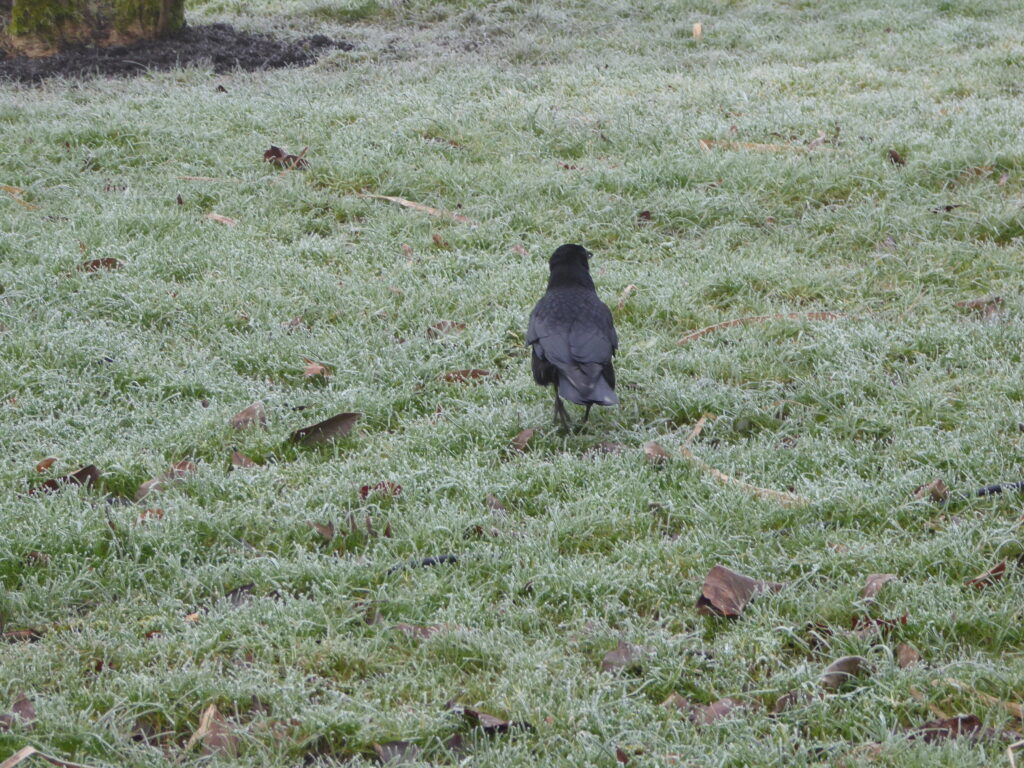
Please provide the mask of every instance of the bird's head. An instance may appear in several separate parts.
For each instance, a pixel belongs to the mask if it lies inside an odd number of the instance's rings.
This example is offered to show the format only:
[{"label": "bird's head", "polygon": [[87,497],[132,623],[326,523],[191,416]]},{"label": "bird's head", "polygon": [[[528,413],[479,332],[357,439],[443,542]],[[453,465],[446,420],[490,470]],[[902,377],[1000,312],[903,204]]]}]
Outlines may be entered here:
[{"label": "bird's head", "polygon": [[584,274],[589,275],[589,259],[593,255],[582,246],[577,244],[566,244],[557,248],[550,258],[549,264],[552,275],[557,273],[569,275],[576,274]]}]

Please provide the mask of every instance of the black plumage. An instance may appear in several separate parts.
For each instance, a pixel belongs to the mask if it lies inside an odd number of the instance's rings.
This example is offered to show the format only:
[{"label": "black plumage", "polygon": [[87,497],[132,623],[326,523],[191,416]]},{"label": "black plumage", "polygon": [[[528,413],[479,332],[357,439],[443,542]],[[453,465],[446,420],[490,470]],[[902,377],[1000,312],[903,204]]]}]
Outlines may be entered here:
[{"label": "black plumage", "polygon": [[526,340],[532,347],[532,369],[535,382],[540,386],[555,385],[555,418],[568,428],[568,417],[561,398],[586,407],[585,422],[593,405],[610,406],[619,402],[615,392],[615,374],[612,358],[619,344],[610,309],[598,298],[589,269],[590,253],[580,245],[568,244],[559,247],[550,258],[550,275],[546,293],[531,312]]}]

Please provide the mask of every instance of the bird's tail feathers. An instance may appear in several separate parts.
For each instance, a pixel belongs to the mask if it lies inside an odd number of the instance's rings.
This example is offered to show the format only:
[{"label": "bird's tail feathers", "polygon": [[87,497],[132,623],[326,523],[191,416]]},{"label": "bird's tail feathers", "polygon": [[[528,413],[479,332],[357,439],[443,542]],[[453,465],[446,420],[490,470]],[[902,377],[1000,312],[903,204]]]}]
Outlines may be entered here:
[{"label": "bird's tail feathers", "polygon": [[589,365],[582,370],[578,368],[568,371],[560,369],[558,379],[558,391],[560,396],[579,405],[594,404],[605,406],[619,404],[618,398],[602,374],[600,366],[594,366],[599,370],[595,371],[586,370]]}]

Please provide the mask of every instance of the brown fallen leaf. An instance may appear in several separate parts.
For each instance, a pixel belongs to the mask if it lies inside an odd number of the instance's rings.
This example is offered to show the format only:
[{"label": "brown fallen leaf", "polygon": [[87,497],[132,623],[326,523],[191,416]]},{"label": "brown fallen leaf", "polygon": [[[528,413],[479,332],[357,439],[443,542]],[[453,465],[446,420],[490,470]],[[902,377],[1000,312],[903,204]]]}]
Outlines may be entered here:
[{"label": "brown fallen leaf", "polygon": [[398,740],[383,744],[373,743],[374,750],[380,762],[386,765],[400,765],[418,762],[420,758],[421,750],[419,746],[410,742]]},{"label": "brown fallen leaf", "polygon": [[143,483],[138,488],[134,497],[134,501],[138,502],[150,493],[154,491],[162,490],[171,485],[182,482],[189,474],[194,473],[197,469],[196,465],[189,460],[182,460],[171,466],[168,471],[157,477]]},{"label": "brown fallen leaf", "polygon": [[996,184],[1001,187],[1005,186],[1009,180],[1010,177],[1008,172],[1002,172]]},{"label": "brown fallen leaf", "polygon": [[526,428],[519,432],[512,440],[510,444],[513,449],[519,452],[525,452],[531,439],[535,435],[536,430],[532,428]]},{"label": "brown fallen leaf", "polygon": [[205,215],[205,217],[215,222],[229,226],[233,226],[237,224],[237,220],[214,212],[212,212]]},{"label": "brown fallen leaf", "polygon": [[615,752],[616,760],[621,764],[628,764],[630,760],[629,754],[622,748],[617,746]]},{"label": "brown fallen leaf", "polygon": [[281,168],[289,170],[296,169],[301,170],[309,168],[309,163],[304,156],[309,147],[303,149],[299,155],[290,154],[279,147],[272,145],[263,155],[263,160]]},{"label": "brown fallen leaf", "polygon": [[696,604],[697,612],[703,615],[715,615],[730,618],[738,617],[755,593],[778,592],[783,588],[783,584],[756,580],[733,571],[721,565],[716,565],[711,569],[706,578],[700,595]]},{"label": "brown fallen leaf", "polygon": [[968,692],[979,699],[987,705],[1002,708],[1012,717],[1020,721],[1024,721],[1024,707],[1020,703],[998,699],[997,697],[982,692],[970,685],[955,678],[946,678],[942,681]]},{"label": "brown fallen leaf", "polygon": [[37,463],[35,470],[38,474],[44,472],[50,468],[57,460],[55,457],[49,457],[44,459]]},{"label": "brown fallen leaf", "polygon": [[332,541],[335,535],[335,527],[332,521],[325,524],[311,521],[306,524],[313,529],[327,542]]},{"label": "brown fallen leaf", "polygon": [[525,257],[529,255],[528,251],[523,245],[519,244],[512,245],[511,251],[516,254],[520,256]]},{"label": "brown fallen leaf", "polygon": [[431,325],[427,330],[428,337],[433,338],[437,338],[444,335],[448,335],[460,333],[466,329],[466,323],[449,321],[445,320]]},{"label": "brown fallen leaf", "polygon": [[448,218],[458,223],[473,223],[471,219],[461,214],[451,212],[435,208],[400,197],[367,193],[358,193],[357,196],[366,199],[375,199],[393,202],[403,207],[429,214],[429,215],[442,218]]},{"label": "brown fallen leaf", "polygon": [[709,725],[727,716],[736,709],[744,706],[743,702],[736,699],[726,697],[698,708],[692,717],[694,723],[698,725]]},{"label": "brown fallen leaf", "polygon": [[901,668],[906,668],[915,664],[921,660],[921,655],[914,647],[906,643],[900,643],[896,649],[896,655],[897,665]]},{"label": "brown fallen leaf", "polygon": [[18,204],[28,210],[38,210],[38,206],[32,204],[22,199],[22,197],[24,190],[18,187],[4,184],[0,184],[0,190],[6,193]]},{"label": "brown fallen leaf", "polygon": [[340,437],[347,435],[361,416],[361,413],[350,412],[338,414],[316,424],[297,430],[290,435],[290,440],[308,447],[329,442]]},{"label": "brown fallen leaf", "polygon": [[838,689],[846,682],[866,672],[867,659],[857,656],[847,656],[834,661],[823,673],[820,680],[821,686],[827,690],[834,691]]},{"label": "brown fallen leaf", "polygon": [[238,430],[242,430],[250,427],[256,425],[262,428],[266,428],[267,422],[265,407],[263,401],[256,401],[232,417],[229,422],[232,427]]},{"label": "brown fallen leaf", "polygon": [[507,513],[507,509],[503,503],[495,496],[491,494],[488,494],[485,499],[486,506],[494,513],[502,515]]},{"label": "brown fallen leaf", "polygon": [[372,485],[364,485],[360,487],[359,492],[360,497],[366,499],[371,493],[381,494],[387,496],[395,497],[400,495],[402,491],[401,486],[395,483],[387,481],[382,481]]},{"label": "brown fallen leaf", "polygon": [[608,652],[604,657],[601,664],[602,671],[611,672],[636,666],[641,660],[648,656],[648,652],[645,648],[619,640],[616,649]]},{"label": "brown fallen leaf", "polygon": [[979,717],[973,714],[962,714],[930,721],[917,728],[909,730],[907,738],[914,740],[919,739],[926,743],[939,743],[949,740],[963,738],[973,741],[990,741],[1013,740],[1013,735],[999,732],[993,729],[984,727]]},{"label": "brown fallen leaf", "polygon": [[88,465],[72,473],[61,477],[48,480],[29,490],[29,495],[42,492],[50,492],[59,490],[63,485],[80,485],[91,488],[99,479],[101,474],[99,469],[94,465]]},{"label": "brown fallen leaf", "polygon": [[887,583],[898,578],[897,574],[872,574],[867,577],[866,583],[860,594],[861,599],[868,600],[873,600]]},{"label": "brown fallen leaf", "polygon": [[231,757],[236,757],[240,738],[232,732],[227,721],[212,703],[203,713],[200,719],[198,727],[186,744],[186,751],[191,750],[198,744],[202,744],[202,754],[211,755],[222,752]]},{"label": "brown fallen leaf", "polygon": [[309,377],[317,377],[328,378],[332,375],[332,371],[330,367],[303,356],[302,358],[306,365],[304,372],[304,376]]},{"label": "brown fallen leaf", "polygon": [[235,468],[251,468],[259,466],[256,462],[244,454],[236,450],[233,450],[231,456],[231,466]]},{"label": "brown fallen leaf", "polygon": [[803,705],[813,701],[813,696],[808,692],[803,690],[795,689],[784,694],[777,699],[773,705],[771,710],[771,714],[779,714],[794,707]]},{"label": "brown fallen leaf", "polygon": [[450,371],[442,374],[441,379],[446,382],[451,383],[462,383],[468,381],[477,381],[491,375],[489,371],[480,369],[463,369],[465,370]]},{"label": "brown fallen leaf", "polygon": [[688,716],[694,711],[697,706],[691,701],[682,696],[676,692],[672,692],[658,706],[671,711],[675,710]]},{"label": "brown fallen leaf", "polygon": [[480,728],[488,735],[503,734],[517,729],[533,731],[533,725],[526,721],[509,721],[478,710],[468,708],[457,705],[450,705],[449,709],[460,709],[464,717],[473,725]]},{"label": "brown fallen leaf", "polygon": [[117,270],[124,266],[123,262],[113,257],[107,257],[90,260],[82,263],[78,266],[79,271],[88,272],[95,272],[101,270]]},{"label": "brown fallen leaf", "polygon": [[165,512],[162,508],[147,508],[139,513],[138,518],[138,522],[144,522],[148,520],[158,520],[163,519]]},{"label": "brown fallen leaf", "polygon": [[2,633],[3,640],[8,643],[35,642],[43,638],[46,628],[28,628],[30,629],[11,630],[7,630]]},{"label": "brown fallen leaf", "polygon": [[955,307],[965,310],[973,312],[980,315],[985,318],[991,318],[996,316],[1000,313],[1003,302],[1002,297],[997,295],[990,295],[972,299],[959,301],[955,303]]},{"label": "brown fallen leaf", "polygon": [[443,239],[440,234],[436,233],[432,235],[432,241],[434,246],[439,249],[447,250],[451,249],[450,243]]},{"label": "brown fallen leaf", "polygon": [[1005,560],[999,563],[986,572],[964,582],[966,585],[980,589],[989,586],[1002,579],[1005,574],[1007,564]]},{"label": "brown fallen leaf", "polygon": [[744,317],[718,323],[687,334],[678,340],[678,345],[684,345],[715,331],[738,326],[763,323],[772,320],[778,320],[782,319],[793,320],[828,321],[846,317],[845,313],[839,313],[824,311],[814,311],[801,313],[778,313],[773,315],[753,316]]},{"label": "brown fallen leaf", "polygon": [[694,40],[701,40],[703,33],[702,22],[695,22],[692,26],[692,36]]},{"label": "brown fallen leaf", "polygon": [[36,714],[33,703],[24,693],[18,693],[12,706],[10,713],[0,714],[0,732],[5,732],[11,730],[19,721],[24,729],[28,730],[31,729],[36,719]]},{"label": "brown fallen leaf", "polygon": [[899,166],[906,166],[906,161],[902,155],[894,149],[889,149],[887,153],[887,157],[890,163]]},{"label": "brown fallen leaf", "polygon": [[806,498],[790,492],[759,487],[729,475],[708,464],[694,455],[685,444],[680,449],[681,454],[686,458],[694,463],[718,482],[722,484],[733,485],[759,498],[770,499],[787,508],[804,506],[810,503]]},{"label": "brown fallen leaf", "polygon": [[918,499],[922,499],[927,498],[936,503],[941,503],[947,500],[949,496],[949,489],[940,477],[927,484],[922,485],[915,489],[913,496]]},{"label": "brown fallen leaf", "polygon": [[856,637],[866,639],[878,634],[887,633],[906,625],[908,620],[908,614],[904,614],[894,619],[877,618],[868,616],[855,616],[851,621],[851,630]]},{"label": "brown fallen leaf", "polygon": [[660,464],[665,462],[670,458],[670,454],[661,445],[654,441],[651,441],[644,444],[644,455],[647,461],[656,464]]}]

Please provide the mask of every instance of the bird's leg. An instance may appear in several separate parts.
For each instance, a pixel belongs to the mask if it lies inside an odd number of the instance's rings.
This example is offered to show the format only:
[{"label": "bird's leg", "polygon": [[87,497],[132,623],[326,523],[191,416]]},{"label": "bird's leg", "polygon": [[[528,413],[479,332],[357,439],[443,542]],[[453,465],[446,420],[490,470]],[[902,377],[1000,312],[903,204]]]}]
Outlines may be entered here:
[{"label": "bird's leg", "polygon": [[591,403],[586,404],[586,409],[584,417],[582,421],[583,424],[587,423],[589,416],[590,411],[593,404]]},{"label": "bird's leg", "polygon": [[568,432],[571,426],[571,422],[556,389],[554,405],[554,415],[556,422],[560,422],[563,429]]}]

